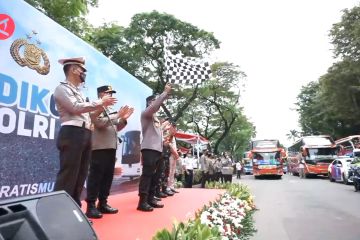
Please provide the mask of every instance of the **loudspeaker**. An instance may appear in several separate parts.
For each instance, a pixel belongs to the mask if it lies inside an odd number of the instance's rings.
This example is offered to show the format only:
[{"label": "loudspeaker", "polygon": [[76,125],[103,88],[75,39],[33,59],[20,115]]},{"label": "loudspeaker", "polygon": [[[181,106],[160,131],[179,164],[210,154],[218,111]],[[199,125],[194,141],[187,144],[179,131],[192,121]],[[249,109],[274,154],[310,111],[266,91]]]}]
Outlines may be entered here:
[{"label": "loudspeaker", "polygon": [[58,192],[29,196],[2,201],[0,203],[0,240],[94,240],[98,239],[96,234],[88,220],[74,200],[64,191],[58,191]]}]

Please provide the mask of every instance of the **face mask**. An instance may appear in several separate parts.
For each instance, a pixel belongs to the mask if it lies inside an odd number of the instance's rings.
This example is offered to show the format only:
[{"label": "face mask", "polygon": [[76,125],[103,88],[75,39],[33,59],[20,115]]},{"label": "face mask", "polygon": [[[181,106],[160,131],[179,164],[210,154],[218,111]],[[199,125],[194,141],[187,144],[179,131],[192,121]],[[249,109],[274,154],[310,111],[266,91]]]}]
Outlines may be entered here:
[{"label": "face mask", "polygon": [[81,72],[78,67],[76,70],[76,71],[79,75],[79,77],[82,83],[84,83],[86,78],[86,73],[85,72]]},{"label": "face mask", "polygon": [[86,76],[86,74],[84,73],[80,73],[80,80],[83,82],[85,82]]}]

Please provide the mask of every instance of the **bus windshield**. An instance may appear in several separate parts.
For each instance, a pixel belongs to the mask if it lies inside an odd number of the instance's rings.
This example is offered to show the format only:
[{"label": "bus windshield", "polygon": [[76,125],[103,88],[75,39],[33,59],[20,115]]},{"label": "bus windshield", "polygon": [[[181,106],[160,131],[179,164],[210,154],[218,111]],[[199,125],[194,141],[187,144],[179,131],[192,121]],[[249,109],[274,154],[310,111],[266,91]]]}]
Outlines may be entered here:
[{"label": "bus windshield", "polygon": [[275,164],[280,164],[280,156],[279,152],[262,152],[260,153],[255,153],[254,156],[254,161],[256,158],[256,163],[260,165]]},{"label": "bus windshield", "polygon": [[314,160],[326,158],[331,158],[336,156],[337,155],[336,150],[335,148],[309,148],[308,151],[309,158],[310,160]]}]

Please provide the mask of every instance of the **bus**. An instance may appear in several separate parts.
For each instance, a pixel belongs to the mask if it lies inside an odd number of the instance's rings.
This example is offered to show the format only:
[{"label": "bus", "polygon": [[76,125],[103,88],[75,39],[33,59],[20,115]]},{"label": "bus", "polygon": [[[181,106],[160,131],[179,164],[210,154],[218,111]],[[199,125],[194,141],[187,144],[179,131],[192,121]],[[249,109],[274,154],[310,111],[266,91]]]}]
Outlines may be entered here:
[{"label": "bus", "polygon": [[302,137],[292,145],[288,149],[288,173],[295,175],[299,175],[299,164],[301,160],[304,160],[305,166],[305,177],[308,177],[312,175],[322,175],[327,176],[328,172],[328,167],[331,162],[337,157],[337,147],[335,143],[331,137],[327,135],[318,135],[316,136],[306,136]]},{"label": "bus", "polygon": [[338,156],[346,156],[352,158],[356,157],[360,157],[360,135],[353,135],[343,138],[339,139],[335,141],[336,145],[339,147]]},{"label": "bus", "polygon": [[243,160],[242,158],[243,166],[243,171],[245,175],[249,174],[252,175],[253,173],[253,167],[251,159],[249,157],[251,152],[250,151],[246,151],[243,155]]},{"label": "bus", "polygon": [[266,176],[270,175],[275,176],[281,180],[283,173],[283,157],[286,155],[284,150],[281,146],[279,140],[267,139],[262,140],[255,140],[251,142],[251,148],[250,159],[252,160],[253,170],[253,174],[256,180],[262,176]]}]

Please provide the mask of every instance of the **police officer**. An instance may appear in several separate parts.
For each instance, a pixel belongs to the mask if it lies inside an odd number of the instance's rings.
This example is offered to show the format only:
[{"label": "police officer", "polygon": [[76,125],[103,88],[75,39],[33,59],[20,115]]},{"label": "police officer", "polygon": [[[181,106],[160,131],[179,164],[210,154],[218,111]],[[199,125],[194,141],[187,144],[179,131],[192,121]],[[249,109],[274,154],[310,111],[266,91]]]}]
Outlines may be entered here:
[{"label": "police officer", "polygon": [[139,184],[139,201],[137,209],[141,211],[153,211],[153,207],[160,208],[164,206],[154,199],[156,186],[157,186],[157,171],[163,149],[163,140],[161,124],[155,114],[159,110],[160,106],[168,96],[172,89],[169,83],[165,86],[164,92],[159,96],[149,96],[146,100],[147,107],[141,114],[141,122],[143,139],[141,145],[141,149],[143,166],[142,173]]},{"label": "police officer", "polygon": [[[133,113],[134,109],[127,106],[122,106],[118,112],[114,112],[108,107],[104,107],[103,111],[96,117],[97,113],[93,113],[92,118],[94,125],[94,130],[92,140],[92,157],[90,163],[90,169],[87,184],[87,208],[86,215],[90,218],[102,218],[102,213],[109,214],[114,214],[118,212],[118,209],[114,208],[107,204],[107,200],[110,193],[111,184],[112,184],[116,159],[116,151],[119,139],[117,133],[126,126],[127,120]],[[97,88],[98,97],[101,99],[107,96],[112,96],[113,93],[117,93],[111,87],[107,85]],[[94,206],[97,199],[99,200],[97,208]]]},{"label": "police officer", "polygon": [[59,115],[61,126],[57,140],[57,147],[60,152],[60,168],[56,179],[54,191],[65,190],[75,201],[81,207],[80,197],[87,175],[91,152],[91,137],[92,133],[90,129],[91,123],[89,112],[101,109],[105,107],[116,103],[116,99],[110,96],[91,102],[86,101],[79,88],[85,81],[86,75],[85,58],[69,58],[67,59],[60,59],[59,63],[63,65],[63,69],[66,77],[65,81],[60,83],[56,88],[53,95]]}]

